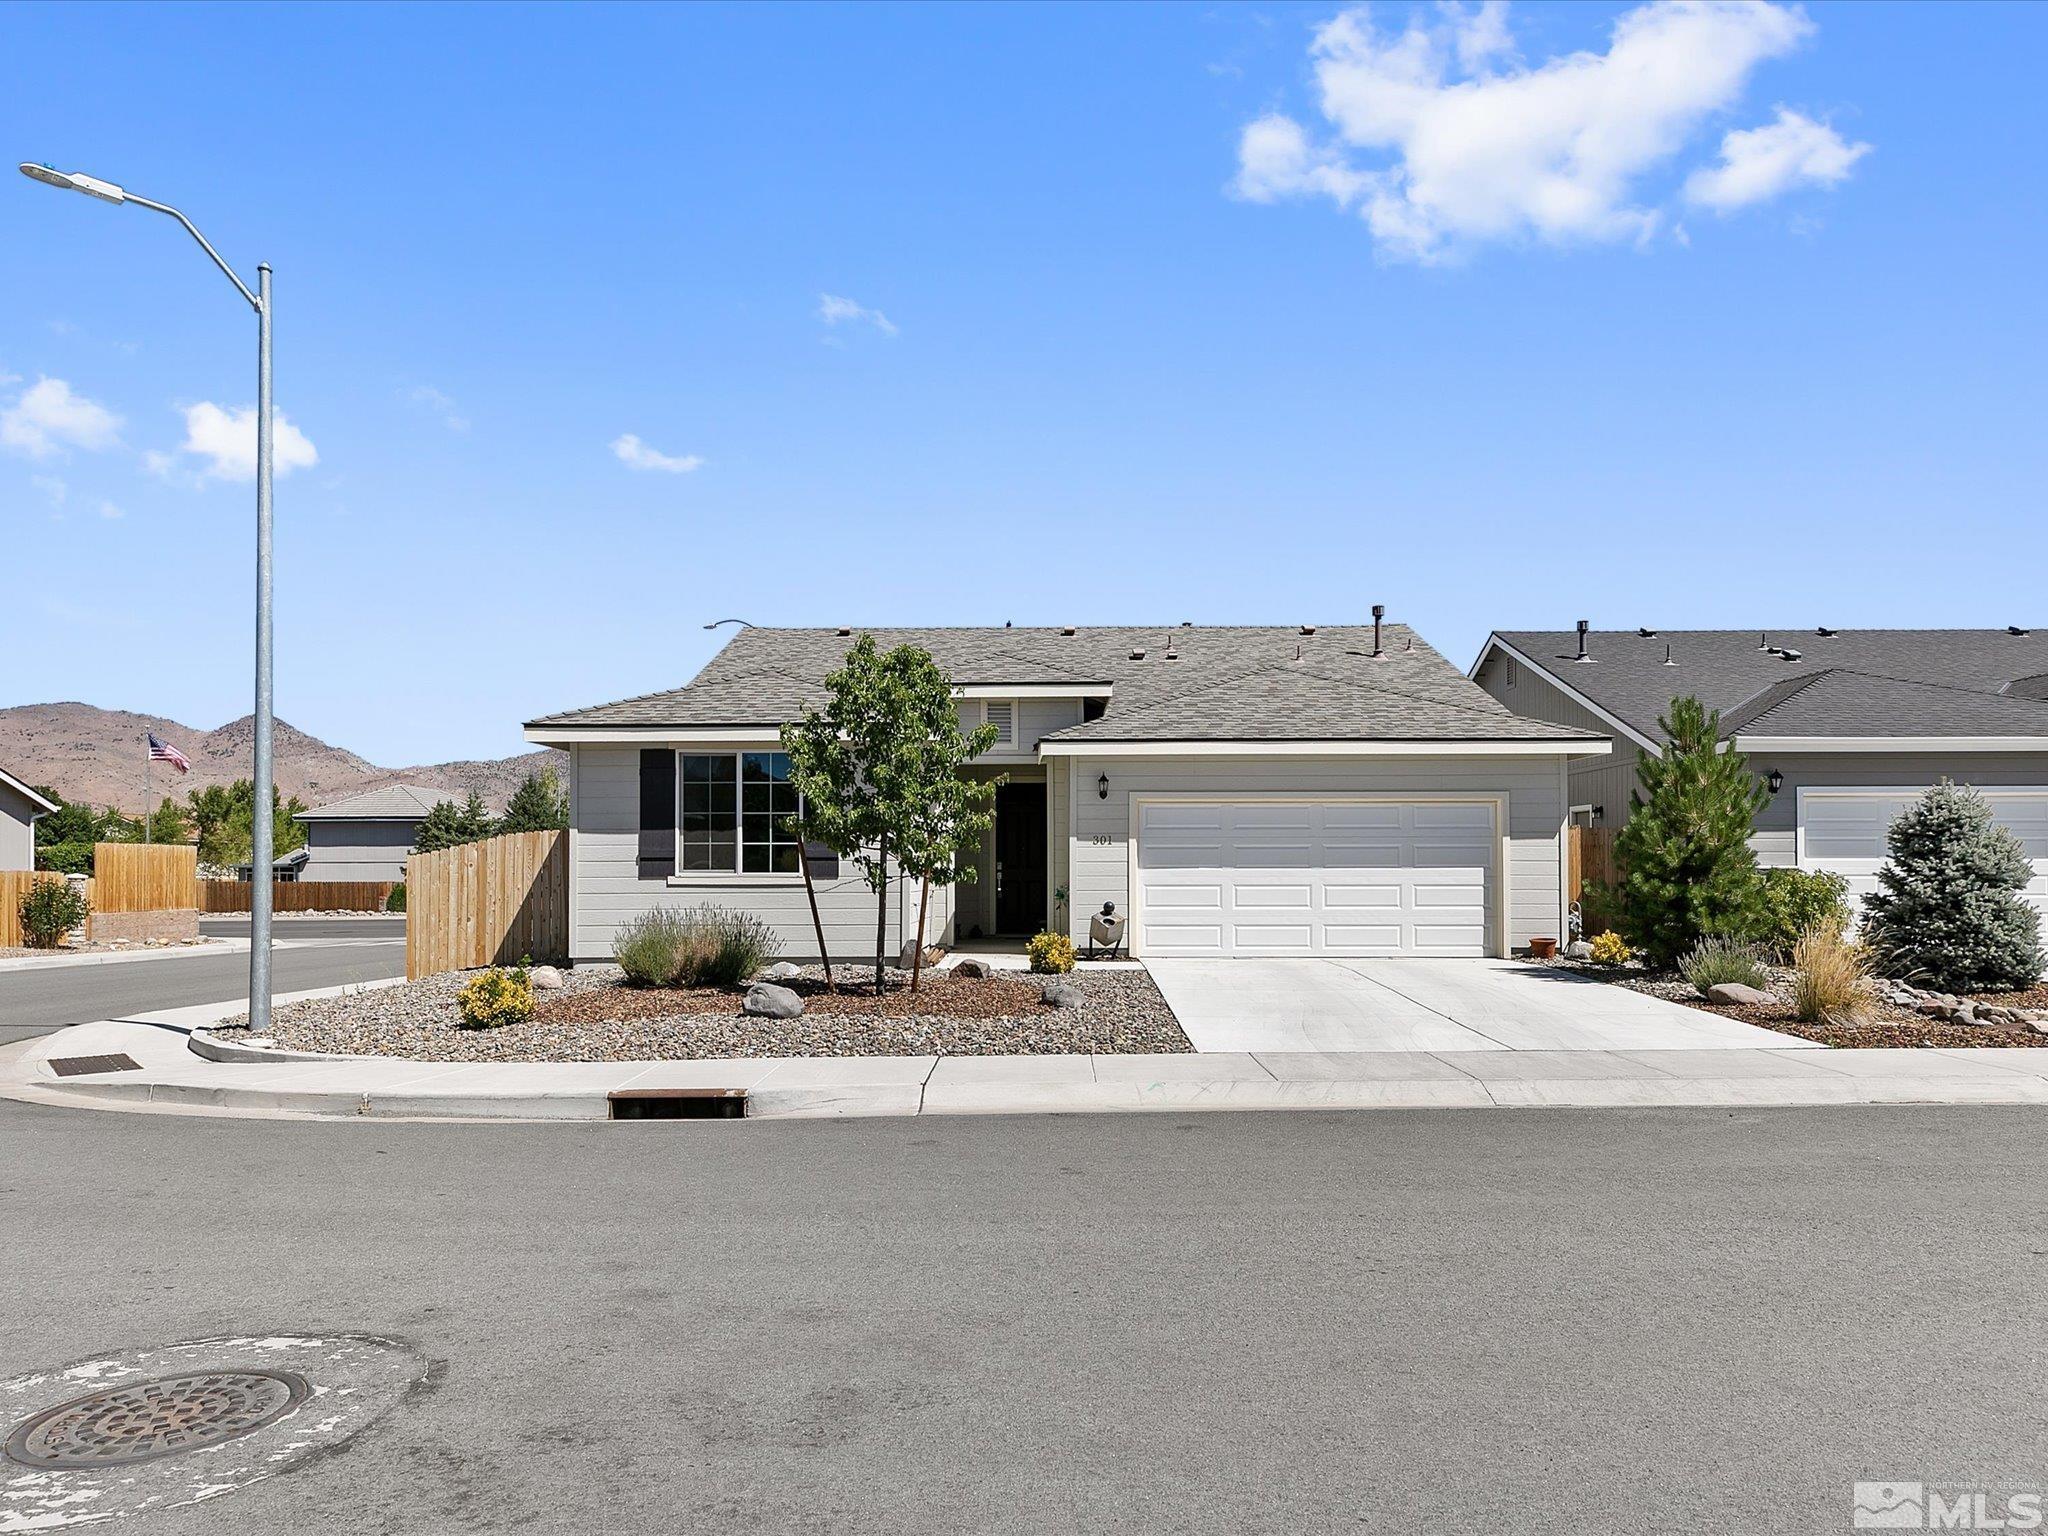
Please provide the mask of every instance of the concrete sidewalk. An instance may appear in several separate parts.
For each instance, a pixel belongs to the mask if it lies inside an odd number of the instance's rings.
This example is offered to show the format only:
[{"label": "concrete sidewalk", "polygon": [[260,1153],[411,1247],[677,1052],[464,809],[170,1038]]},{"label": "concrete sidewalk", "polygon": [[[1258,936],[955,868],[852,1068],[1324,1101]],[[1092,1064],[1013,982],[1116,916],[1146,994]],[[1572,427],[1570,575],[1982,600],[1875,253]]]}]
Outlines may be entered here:
[{"label": "concrete sidewalk", "polygon": [[[611,1090],[658,1087],[742,1087],[750,1090],[749,1117],[1443,1107],[1750,1107],[1922,1102],[2048,1104],[2048,1049],[1894,1050],[1765,1049],[1286,1052],[978,1057],[755,1058],[700,1061],[476,1065],[373,1058],[319,1058],[230,1048],[235,1060],[206,1060],[191,1048],[190,1031],[240,1010],[213,1005],[73,1027],[0,1055],[0,1095],[46,1103],[287,1116],[557,1120],[607,1120]],[[140,1070],[59,1078],[50,1059],[119,1052],[131,1056]]]}]

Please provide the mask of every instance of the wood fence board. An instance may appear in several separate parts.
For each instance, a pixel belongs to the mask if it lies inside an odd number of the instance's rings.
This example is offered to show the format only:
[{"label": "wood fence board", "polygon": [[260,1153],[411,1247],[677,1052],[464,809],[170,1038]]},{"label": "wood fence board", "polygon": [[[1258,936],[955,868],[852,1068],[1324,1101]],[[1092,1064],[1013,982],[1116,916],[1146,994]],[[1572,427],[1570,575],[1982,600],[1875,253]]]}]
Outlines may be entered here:
[{"label": "wood fence board", "polygon": [[505,835],[428,854],[414,854],[407,862],[407,972],[409,979],[449,970],[513,963],[530,956],[536,963],[567,958],[566,833],[557,831]]},{"label": "wood fence board", "polygon": [[49,881],[62,881],[65,877],[55,871],[0,871],[0,948],[25,947],[25,937],[19,923],[19,906],[21,899],[34,884]]},{"label": "wood fence board", "polygon": [[197,848],[182,844],[101,843],[94,845],[94,910],[115,913],[198,909]]}]

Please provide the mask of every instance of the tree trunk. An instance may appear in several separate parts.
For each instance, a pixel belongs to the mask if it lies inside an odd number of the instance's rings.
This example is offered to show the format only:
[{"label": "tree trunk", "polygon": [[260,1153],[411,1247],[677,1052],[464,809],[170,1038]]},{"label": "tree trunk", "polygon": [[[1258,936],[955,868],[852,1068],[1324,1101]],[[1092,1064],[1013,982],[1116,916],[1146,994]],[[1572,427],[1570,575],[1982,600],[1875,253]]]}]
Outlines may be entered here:
[{"label": "tree trunk", "polygon": [[929,876],[925,875],[921,881],[917,931],[917,947],[914,955],[910,990],[914,994],[918,991],[924,943],[926,916],[929,888]]},{"label": "tree trunk", "polygon": [[821,961],[824,967],[828,990],[834,986],[831,964],[811,874],[808,867],[807,842],[799,842],[799,860],[814,928],[820,948]]},{"label": "tree trunk", "polygon": [[887,838],[884,834],[878,841],[879,882],[878,887],[878,911],[874,959],[874,990],[878,997],[884,992],[888,887],[887,864]]}]

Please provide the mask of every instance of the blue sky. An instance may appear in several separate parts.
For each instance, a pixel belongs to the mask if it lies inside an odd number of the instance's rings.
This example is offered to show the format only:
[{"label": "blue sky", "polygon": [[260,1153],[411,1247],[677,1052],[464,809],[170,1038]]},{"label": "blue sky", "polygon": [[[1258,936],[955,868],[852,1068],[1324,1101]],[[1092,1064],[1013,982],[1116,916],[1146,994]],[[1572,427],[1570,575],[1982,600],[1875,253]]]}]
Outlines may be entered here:
[{"label": "blue sky", "polygon": [[[275,266],[280,407],[317,456],[278,483],[279,714],[387,765],[517,751],[524,717],[683,682],[718,643],[702,622],[1344,622],[1381,600],[1463,665],[1491,626],[2042,624],[2043,99],[2034,79],[2048,12],[2028,7],[1815,5],[1775,20],[1614,7],[1341,7],[195,8],[17,7],[5,12],[4,149],[182,205],[238,267]],[[253,382],[254,321],[170,221],[7,177],[0,200],[0,519],[16,577],[0,704],[74,698],[215,725],[247,710],[252,493],[235,460]]]}]

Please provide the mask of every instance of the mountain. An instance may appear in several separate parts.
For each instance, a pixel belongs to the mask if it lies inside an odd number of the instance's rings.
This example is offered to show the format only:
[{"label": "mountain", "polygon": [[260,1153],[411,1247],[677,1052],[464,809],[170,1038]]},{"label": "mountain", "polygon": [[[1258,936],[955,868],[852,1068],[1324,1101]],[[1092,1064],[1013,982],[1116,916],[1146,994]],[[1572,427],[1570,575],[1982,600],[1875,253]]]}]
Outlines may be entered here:
[{"label": "mountain", "polygon": [[[176,721],[70,702],[0,708],[0,767],[29,785],[51,785],[67,799],[115,807],[134,815],[143,801],[144,738],[150,731],[185,754],[192,768],[182,776],[167,764],[151,764],[150,785],[154,795],[181,798],[191,790],[252,775],[253,717],[246,716],[205,732]],[[498,760],[464,761],[386,769],[301,731],[280,719],[273,724],[273,763],[279,792],[316,806],[390,784],[411,784],[460,798],[475,788],[496,810],[526,774],[551,764],[566,784],[568,755],[550,748]]]}]

